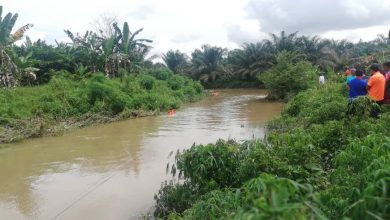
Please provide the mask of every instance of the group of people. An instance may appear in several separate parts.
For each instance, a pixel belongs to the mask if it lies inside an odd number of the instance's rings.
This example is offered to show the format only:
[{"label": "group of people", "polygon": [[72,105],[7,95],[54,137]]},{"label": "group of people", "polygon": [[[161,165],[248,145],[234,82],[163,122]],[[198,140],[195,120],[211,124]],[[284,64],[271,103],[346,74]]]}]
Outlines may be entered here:
[{"label": "group of people", "polygon": [[373,63],[369,68],[369,75],[365,75],[365,70],[361,68],[356,69],[354,68],[347,68],[345,72],[347,77],[346,82],[348,86],[349,90],[349,101],[352,102],[358,97],[367,95],[374,101],[380,105],[386,103],[390,103],[390,62],[385,62],[382,66],[377,63]]}]

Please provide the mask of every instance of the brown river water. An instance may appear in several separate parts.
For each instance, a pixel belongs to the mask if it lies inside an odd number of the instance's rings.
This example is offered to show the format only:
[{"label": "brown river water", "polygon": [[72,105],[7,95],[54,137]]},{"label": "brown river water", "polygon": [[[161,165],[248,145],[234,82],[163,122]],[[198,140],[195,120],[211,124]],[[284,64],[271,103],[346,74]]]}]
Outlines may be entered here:
[{"label": "brown river water", "polygon": [[281,112],[282,104],[263,101],[265,90],[222,90],[218,96],[205,97],[202,101],[184,106],[173,116],[163,115],[134,119],[70,131],[62,136],[35,139],[0,147],[0,219],[8,220],[19,219],[62,219],[66,220],[83,219],[119,219],[136,219],[152,209],[154,203],[153,195],[158,191],[162,181],[171,177],[166,175],[166,166],[170,152],[190,147],[193,143],[204,144],[215,142],[218,138],[241,140],[264,137],[264,124]]}]

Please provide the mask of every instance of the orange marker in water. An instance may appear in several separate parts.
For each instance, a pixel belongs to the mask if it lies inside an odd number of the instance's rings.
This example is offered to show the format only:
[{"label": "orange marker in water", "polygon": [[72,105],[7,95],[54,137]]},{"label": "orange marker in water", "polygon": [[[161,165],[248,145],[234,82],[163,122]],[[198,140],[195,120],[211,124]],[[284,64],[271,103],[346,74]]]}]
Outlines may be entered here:
[{"label": "orange marker in water", "polygon": [[176,114],[176,110],[174,109],[169,109],[168,112],[169,117],[170,116],[174,116]]}]

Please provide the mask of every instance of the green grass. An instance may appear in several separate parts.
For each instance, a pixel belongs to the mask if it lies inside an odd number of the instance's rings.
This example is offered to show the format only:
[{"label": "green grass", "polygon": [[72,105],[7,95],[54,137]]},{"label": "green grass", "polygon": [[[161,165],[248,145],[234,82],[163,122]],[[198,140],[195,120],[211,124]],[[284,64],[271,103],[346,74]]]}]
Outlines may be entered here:
[{"label": "green grass", "polygon": [[[123,113],[133,111],[156,112],[164,111],[170,108],[178,108],[184,103],[199,100],[203,94],[203,88],[199,83],[183,77],[175,75],[164,69],[149,73],[134,75],[127,75],[117,79],[108,79],[101,73],[95,74],[89,78],[75,80],[70,73],[58,73],[47,85],[32,87],[23,87],[11,89],[0,89],[0,100],[3,104],[0,107],[0,122],[2,128],[0,136],[4,136],[8,129],[23,129],[17,126],[18,122],[38,119],[46,124],[54,124],[58,122],[71,119],[74,120],[82,119],[86,114],[99,114],[114,117]],[[158,74],[166,76],[164,78],[157,78]]]}]

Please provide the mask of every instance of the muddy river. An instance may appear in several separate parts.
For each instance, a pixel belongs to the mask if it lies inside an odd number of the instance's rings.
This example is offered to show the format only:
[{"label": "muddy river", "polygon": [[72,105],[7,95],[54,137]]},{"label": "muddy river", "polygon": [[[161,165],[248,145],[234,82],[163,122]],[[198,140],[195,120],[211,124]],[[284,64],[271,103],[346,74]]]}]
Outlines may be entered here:
[{"label": "muddy river", "polygon": [[70,131],[63,136],[34,139],[20,143],[0,146],[0,219],[12,220],[17,219],[64,219],[68,220],[81,219],[136,219],[152,209],[154,203],[153,197],[159,188],[162,181],[170,177],[165,174],[169,152],[190,147],[193,143],[204,144],[215,142],[218,138],[241,140],[264,137],[265,123],[280,113],[283,104],[263,101],[265,90],[222,90],[218,96],[205,97],[202,101],[184,106],[174,115],[162,114],[158,116],[134,119]]}]

